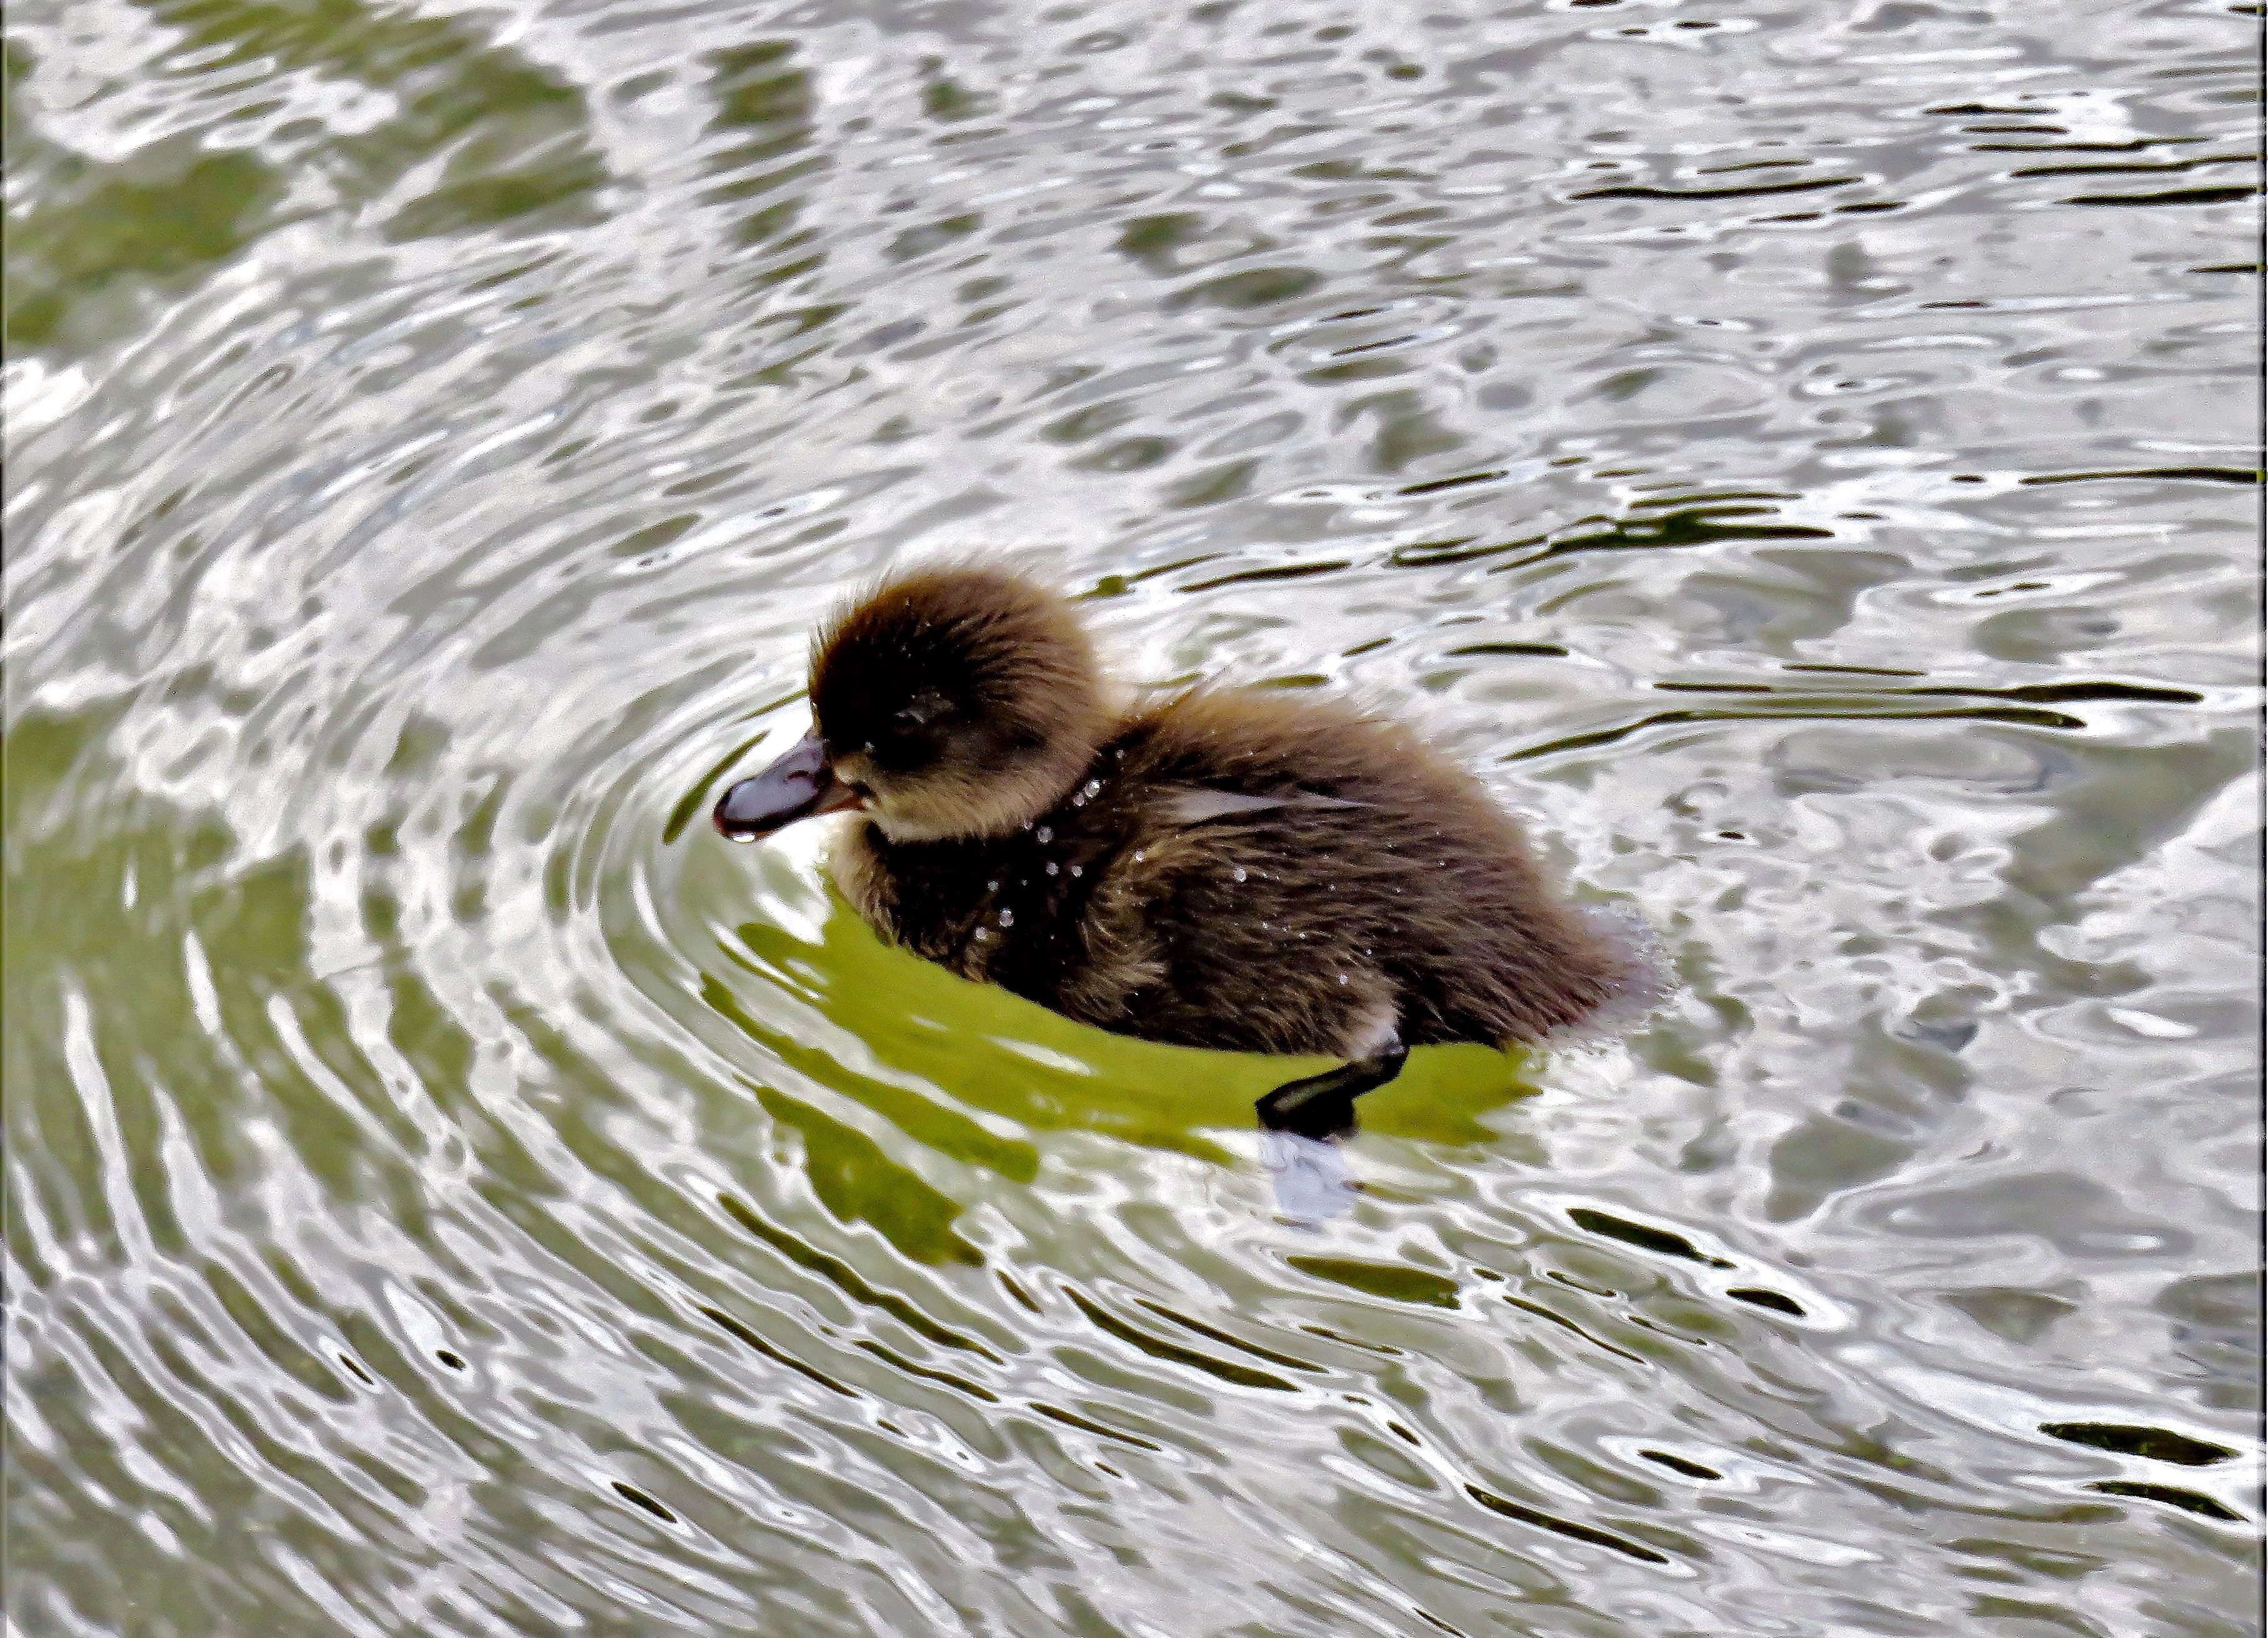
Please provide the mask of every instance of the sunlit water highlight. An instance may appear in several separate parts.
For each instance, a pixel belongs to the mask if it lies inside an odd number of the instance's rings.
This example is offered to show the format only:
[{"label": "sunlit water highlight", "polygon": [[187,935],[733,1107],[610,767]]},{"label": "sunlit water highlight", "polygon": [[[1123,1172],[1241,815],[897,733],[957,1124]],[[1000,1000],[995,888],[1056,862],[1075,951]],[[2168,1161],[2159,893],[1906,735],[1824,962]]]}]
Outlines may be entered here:
[{"label": "sunlit water highlight", "polygon": [[[7,1613],[14,1633],[1055,1634],[2236,1634],[2258,1631],[2257,28],[2253,7],[1884,4],[1721,11],[1638,0],[1469,9],[950,3],[891,7],[38,0],[8,12]],[[814,836],[731,850],[701,820],[723,774],[793,739],[806,630],[845,590],[906,554],[1001,548],[1073,589],[1130,675],[1338,689],[1421,721],[1523,814],[1591,903],[1634,904],[1659,931],[1678,992],[1621,1040],[1531,1062],[1438,1051],[1366,1103],[1351,1210],[1312,1232],[1280,1221],[1249,1106],[1283,1067],[1110,1040],[882,949],[822,888]]]}]

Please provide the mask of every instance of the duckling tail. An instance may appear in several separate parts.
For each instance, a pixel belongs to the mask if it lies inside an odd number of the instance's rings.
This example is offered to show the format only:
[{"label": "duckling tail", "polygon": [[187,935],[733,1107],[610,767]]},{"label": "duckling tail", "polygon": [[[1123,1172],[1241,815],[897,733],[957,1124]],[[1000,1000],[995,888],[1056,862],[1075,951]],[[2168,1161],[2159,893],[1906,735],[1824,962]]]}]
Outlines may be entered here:
[{"label": "duckling tail", "polygon": [[1676,988],[1674,974],[1657,932],[1633,906],[1621,904],[1611,905],[1580,904],[1572,908],[1609,957],[1613,968],[1605,999],[1580,1022],[1554,1031],[1543,1045],[1557,1048],[1602,1041],[1625,1032],[1644,1022],[1667,1002]]}]

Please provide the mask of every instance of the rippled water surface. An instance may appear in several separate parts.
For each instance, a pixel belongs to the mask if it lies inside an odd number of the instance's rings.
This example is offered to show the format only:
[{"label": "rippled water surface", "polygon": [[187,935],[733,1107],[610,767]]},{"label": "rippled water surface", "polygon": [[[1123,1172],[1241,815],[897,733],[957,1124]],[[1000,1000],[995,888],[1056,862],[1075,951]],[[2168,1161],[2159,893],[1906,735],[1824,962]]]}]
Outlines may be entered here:
[{"label": "rippled water surface", "polygon": [[[6,1106],[9,1633],[46,1634],[1707,1634],[2238,1635],[2259,1631],[2257,5],[1554,0],[1502,7],[571,0],[27,0],[8,11]],[[1531,1062],[1446,1049],[1366,1102],[1353,1212],[1311,1233],[1277,1215],[1249,1110],[1281,1066],[1117,1042],[884,949],[821,885],[815,835],[731,850],[699,820],[721,777],[799,734],[805,631],[849,587],[908,554],[998,549],[1074,589],[1127,675],[1341,690],[1420,721],[1523,814],[1587,899],[1642,909],[1680,976],[1668,1007],[1615,1044]]]}]

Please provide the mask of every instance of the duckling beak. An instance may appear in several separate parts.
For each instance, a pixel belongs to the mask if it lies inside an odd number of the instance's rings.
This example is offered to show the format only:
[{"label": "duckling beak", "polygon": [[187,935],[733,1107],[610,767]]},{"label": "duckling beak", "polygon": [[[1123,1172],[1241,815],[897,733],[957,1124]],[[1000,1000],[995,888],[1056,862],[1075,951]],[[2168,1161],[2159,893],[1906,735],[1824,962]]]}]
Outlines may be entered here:
[{"label": "duckling beak", "polygon": [[712,816],[718,831],[734,842],[753,842],[800,819],[862,805],[855,790],[835,777],[821,742],[815,734],[808,734],[762,773],[736,782],[727,789],[714,808]]}]

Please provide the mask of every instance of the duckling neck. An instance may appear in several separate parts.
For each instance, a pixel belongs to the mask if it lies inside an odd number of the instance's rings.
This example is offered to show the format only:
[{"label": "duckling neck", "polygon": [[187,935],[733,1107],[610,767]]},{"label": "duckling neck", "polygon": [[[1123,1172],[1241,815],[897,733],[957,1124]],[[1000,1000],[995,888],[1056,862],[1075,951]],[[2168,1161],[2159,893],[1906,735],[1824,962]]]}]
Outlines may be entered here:
[{"label": "duckling neck", "polygon": [[1089,776],[1090,768],[1123,730],[1123,723],[1097,712],[1095,720],[1075,728],[1068,725],[1046,737],[1039,749],[993,756],[989,772],[937,785],[874,815],[874,824],[892,845],[902,846],[951,842],[977,844],[1010,837],[1032,829],[1040,818],[1063,804]]},{"label": "duckling neck", "polygon": [[983,828],[956,839],[977,845],[1007,845],[1034,830],[1041,822],[1075,800],[1079,790],[1094,778],[1097,764],[1106,759],[1110,727],[1101,732],[1069,739],[1052,748],[1042,764],[1003,780],[997,788]]}]

